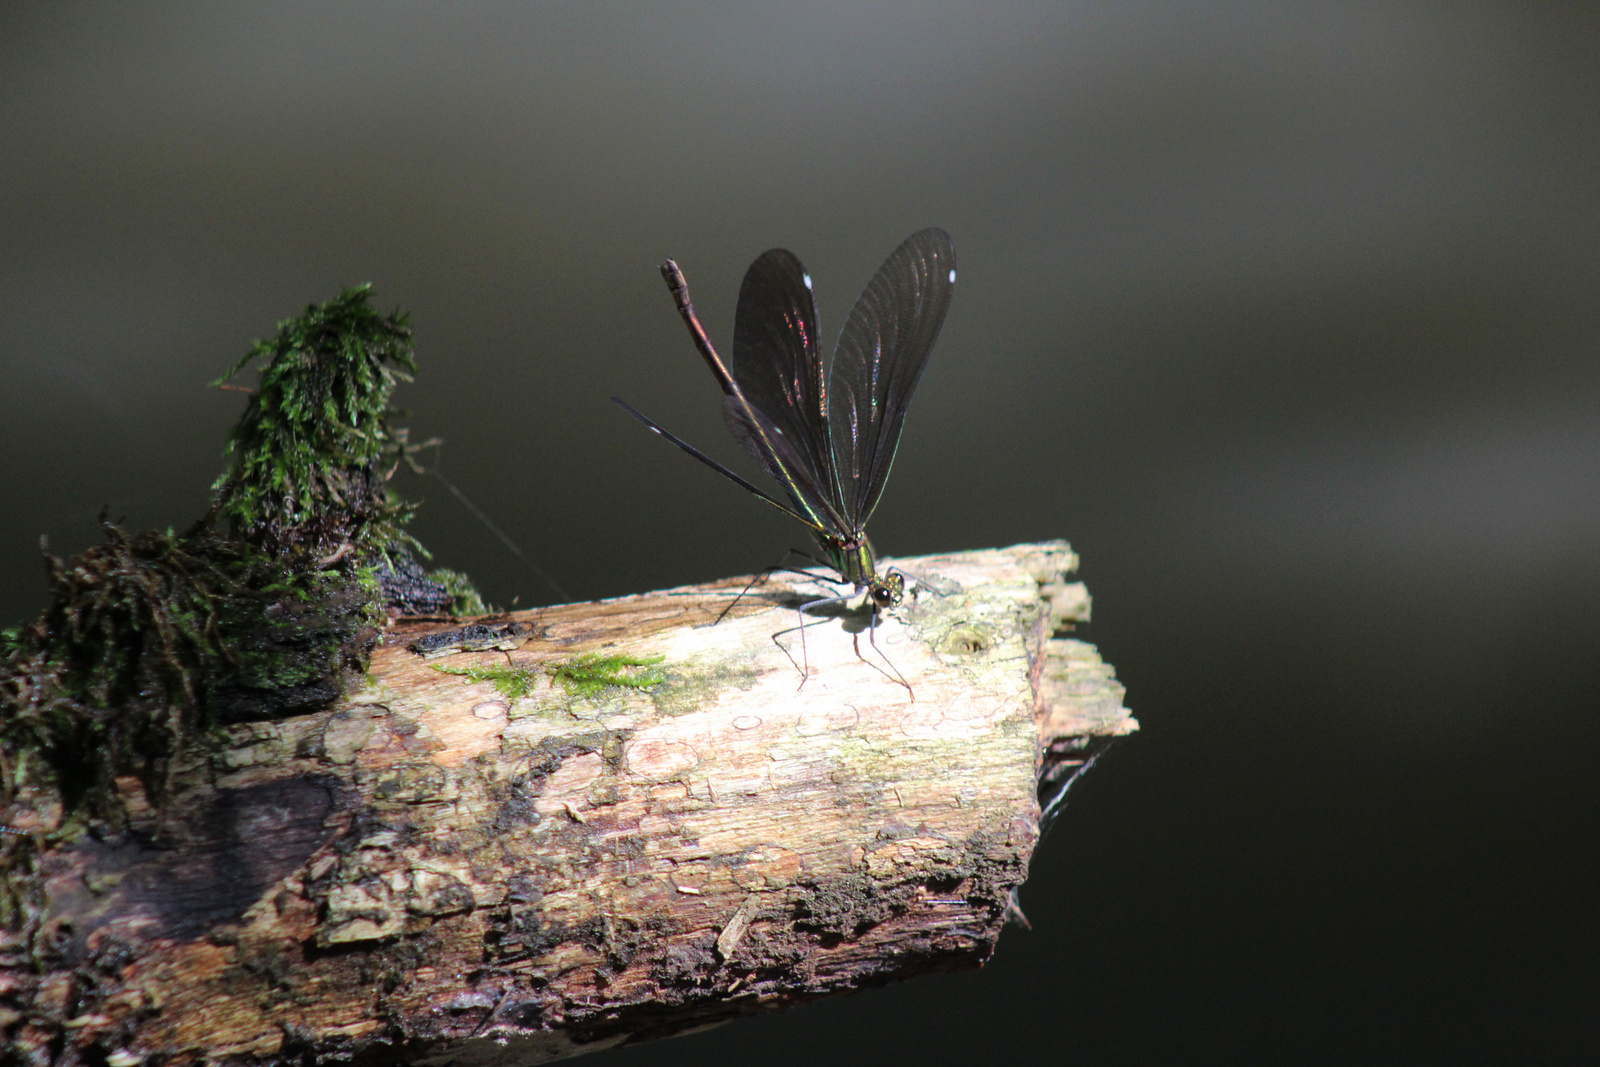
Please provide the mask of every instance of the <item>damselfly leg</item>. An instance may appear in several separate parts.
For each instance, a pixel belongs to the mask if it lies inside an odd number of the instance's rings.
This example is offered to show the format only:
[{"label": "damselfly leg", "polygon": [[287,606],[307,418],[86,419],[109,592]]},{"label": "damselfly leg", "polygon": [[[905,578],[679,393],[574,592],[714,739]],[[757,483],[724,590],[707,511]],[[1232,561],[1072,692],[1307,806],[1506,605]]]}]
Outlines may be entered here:
[{"label": "damselfly leg", "polygon": [[[806,602],[797,606],[797,616],[802,620],[798,625],[773,634],[771,638],[801,675],[800,689],[809,678],[809,659],[806,641],[806,630],[826,623],[836,618],[841,619],[852,636],[852,647],[858,659],[872,667],[888,679],[904,687],[914,700],[914,691],[904,676],[876,643],[875,635],[882,612],[867,599],[865,608],[866,622],[852,628],[849,623],[860,619],[863,608],[853,603],[863,596],[864,589],[858,589],[853,593]],[[790,650],[778,638],[797,631],[800,636],[802,655],[800,662],[796,662]],[[859,634],[863,628],[868,632],[869,643],[883,666],[862,654],[859,648]],[[805,622],[806,614],[820,608],[839,608],[827,617]]]},{"label": "damselfly leg", "polygon": [[830,574],[818,575],[802,568],[791,567],[786,564],[792,558],[798,557],[827,570],[831,570],[828,564],[803,551],[791,548],[776,565],[770,566],[757,573],[731,602],[719,614],[713,625],[720,623],[739,602],[758,584],[762,584],[772,575],[778,573],[792,573],[820,583],[839,584]]}]

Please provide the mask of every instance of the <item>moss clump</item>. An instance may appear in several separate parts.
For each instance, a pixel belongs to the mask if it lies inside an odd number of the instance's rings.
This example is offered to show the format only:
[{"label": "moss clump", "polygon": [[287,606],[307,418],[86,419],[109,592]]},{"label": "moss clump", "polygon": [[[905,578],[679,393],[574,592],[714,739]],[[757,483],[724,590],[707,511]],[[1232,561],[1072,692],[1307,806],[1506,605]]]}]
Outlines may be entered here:
[{"label": "moss clump", "polygon": [[568,691],[580,696],[594,695],[609,687],[622,687],[636,689],[648,689],[666,681],[665,671],[656,666],[666,660],[664,655],[645,657],[591,653],[573,657],[567,660],[547,665],[545,669],[555,682],[564,686]]},{"label": "moss clump", "polygon": [[153,532],[133,536],[105,522],[106,542],[68,561],[46,556],[53,603],[35,623],[15,630],[0,677],[0,788],[11,801],[25,785],[57,794],[64,810],[117,822],[115,777],[134,774],[153,800],[165,795],[170,776],[184,761],[187,740],[215,722],[237,721],[324,704],[338,693],[345,674],[361,669],[372,638],[367,597],[352,596],[347,578],[324,572],[297,571],[248,543],[222,538],[203,525],[181,535]]},{"label": "moss clump", "polygon": [[[213,725],[316,711],[336,699],[353,674],[363,671],[377,636],[386,591],[377,574],[419,547],[403,529],[413,509],[389,490],[388,477],[410,451],[404,430],[392,425],[391,393],[416,369],[406,316],[374,311],[369,287],[361,285],[280,324],[274,338],[256,343],[218,384],[259,360],[258,384],[227,444],[227,467],[216,484],[213,511],[186,533],[131,534],[106,523],[107,542],[68,561],[46,556],[53,603],[35,623],[6,632],[0,654],[0,800],[32,806],[45,826],[86,815],[113,829],[125,823],[126,776],[136,777],[158,809],[174,774],[206,764],[190,752]],[[471,603],[470,583],[452,574],[450,590],[416,573],[440,603]],[[217,518],[226,520],[231,537],[214,530]]]},{"label": "moss clump", "polygon": [[305,553],[323,557],[355,551],[359,562],[368,565],[394,545],[414,543],[403,528],[414,506],[399,500],[387,487],[388,474],[405,450],[403,432],[391,428],[390,397],[395,386],[415,373],[411,328],[403,311],[384,316],[370,306],[370,284],[345,290],[334,300],[308,307],[301,316],[280,323],[276,337],[259,342],[215,384],[223,386],[253,362],[262,361],[257,385],[244,415],[228,437],[228,467],[214,486],[219,512],[237,535],[274,553]]}]

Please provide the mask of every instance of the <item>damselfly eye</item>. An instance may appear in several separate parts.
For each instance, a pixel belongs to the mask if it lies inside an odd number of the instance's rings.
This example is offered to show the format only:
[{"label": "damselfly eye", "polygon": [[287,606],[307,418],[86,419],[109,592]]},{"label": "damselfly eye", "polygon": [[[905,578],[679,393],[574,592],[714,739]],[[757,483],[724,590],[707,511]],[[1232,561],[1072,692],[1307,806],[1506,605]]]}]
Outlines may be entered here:
[{"label": "damselfly eye", "polygon": [[881,608],[885,608],[891,606],[893,602],[893,593],[888,587],[882,586],[872,588],[871,596],[875,605]]}]

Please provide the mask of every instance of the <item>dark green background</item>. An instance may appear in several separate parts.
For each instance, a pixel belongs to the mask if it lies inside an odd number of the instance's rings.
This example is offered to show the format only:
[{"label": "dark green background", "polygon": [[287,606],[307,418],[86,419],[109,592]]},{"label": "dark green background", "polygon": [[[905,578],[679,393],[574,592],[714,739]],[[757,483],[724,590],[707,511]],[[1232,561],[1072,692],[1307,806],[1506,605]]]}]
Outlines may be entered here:
[{"label": "dark green background", "polygon": [[[930,223],[955,235],[962,279],[872,534],[883,552],[900,555],[1066,537],[1082,552],[1097,611],[1088,635],[1117,666],[1145,732],[1111,752],[1041,848],[1023,899],[1035,930],[1008,932],[985,972],[934,978],[589,1061],[607,1063],[1582,1063],[1600,1047],[1597,919],[1600,723],[1600,9],[1542,4],[941,4],[95,5],[10,3],[0,10],[0,620],[21,620],[43,604],[37,536],[68,552],[91,543],[102,504],[135,528],[185,523],[202,511],[241,397],[203,387],[279,320],[360,280],[413,311],[423,376],[399,395],[417,435],[447,437],[443,470],[578,597],[608,596],[747,572],[772,561],[803,532],[657,441],[608,403],[615,392],[724,459],[738,456],[655,267],[669,253],[686,267],[712,335],[726,340],[741,271],[765,247],[790,246],[816,276],[826,335],[896,241]],[[420,537],[502,604],[552,597],[435,483],[421,483]]]}]

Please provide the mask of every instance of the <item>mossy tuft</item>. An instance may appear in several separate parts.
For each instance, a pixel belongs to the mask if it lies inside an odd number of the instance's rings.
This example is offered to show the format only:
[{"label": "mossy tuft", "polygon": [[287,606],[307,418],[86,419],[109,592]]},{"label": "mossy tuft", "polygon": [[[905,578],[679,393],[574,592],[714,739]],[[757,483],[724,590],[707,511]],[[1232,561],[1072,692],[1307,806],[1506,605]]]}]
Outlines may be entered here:
[{"label": "mossy tuft", "polygon": [[315,712],[331,704],[365,669],[386,612],[485,611],[466,577],[453,572],[425,573],[412,555],[428,555],[404,529],[415,508],[389,489],[389,476],[415,452],[389,403],[394,387],[415,373],[411,330],[402,311],[383,315],[372,308],[370,286],[359,286],[282,323],[215,384],[225,384],[252,363],[259,363],[257,384],[229,442],[210,513],[188,530],[132,534],[105,522],[106,541],[68,560],[45,554],[51,606],[32,623],[0,631],[0,802],[7,808],[0,843],[0,928],[40,930],[43,873],[40,835],[69,840],[89,829],[104,838],[163,835],[169,826],[170,800],[215,773],[208,755],[221,725]]},{"label": "mossy tuft", "polygon": [[[113,829],[125,823],[123,776],[134,776],[159,809],[174,773],[204,761],[186,759],[204,733],[215,725],[310,712],[328,705],[366,665],[384,614],[385,590],[376,572],[420,549],[403,529],[414,508],[388,489],[389,474],[412,450],[389,405],[393,389],[416,369],[405,313],[381,314],[371,307],[371,289],[364,284],[280,324],[274,337],[257,343],[217,384],[225,383],[253,362],[260,362],[257,385],[227,444],[227,467],[216,484],[213,511],[187,531],[132,534],[105,522],[106,542],[68,560],[46,554],[52,604],[39,619],[0,637],[0,801],[15,802],[24,794],[47,826],[85,816]],[[443,604],[475,605],[470,582],[451,574],[448,588],[412,567]]]},{"label": "mossy tuft", "polygon": [[415,506],[398,499],[387,486],[388,474],[405,451],[404,434],[391,428],[393,388],[416,372],[411,330],[401,310],[384,316],[372,308],[370,284],[343,290],[338,297],[279,324],[276,336],[258,343],[215,384],[222,387],[254,361],[263,362],[247,410],[230,434],[227,447],[228,466],[215,485],[217,508],[236,535],[275,553],[307,553],[321,558],[356,551],[359,563],[369,565],[395,545],[415,544],[403,528]]},{"label": "mossy tuft", "polygon": [[347,674],[362,670],[376,632],[371,627],[369,597],[355,594],[344,576],[292,569],[254,546],[222,537],[202,525],[180,536],[169,531],[133,535],[105,522],[106,542],[68,560],[46,555],[53,603],[36,622],[15,630],[0,677],[0,789],[9,802],[25,784],[57,793],[65,811],[118,822],[114,779],[124,774],[137,776],[152,799],[164,797],[170,776],[184,761],[186,742],[212,724],[315,709],[337,695]]},{"label": "mossy tuft", "polygon": [[648,689],[666,681],[666,672],[657,666],[665,660],[665,655],[643,657],[618,654],[589,653],[547,665],[545,669],[555,682],[564,686],[568,691],[580,696],[594,695],[609,687]]}]

